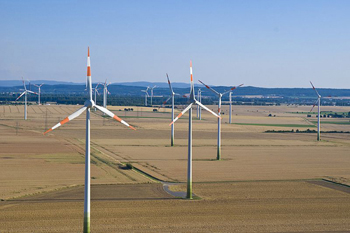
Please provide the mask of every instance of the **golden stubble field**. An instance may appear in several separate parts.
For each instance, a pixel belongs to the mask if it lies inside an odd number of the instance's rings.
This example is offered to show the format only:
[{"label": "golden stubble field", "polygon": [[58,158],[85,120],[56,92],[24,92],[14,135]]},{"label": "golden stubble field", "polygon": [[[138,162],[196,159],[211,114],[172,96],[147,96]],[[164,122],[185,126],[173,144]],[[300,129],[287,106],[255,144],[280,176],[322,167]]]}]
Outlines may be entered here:
[{"label": "golden stubble field", "polygon": [[[347,202],[350,194],[308,183],[303,180],[325,178],[348,184],[350,179],[350,153],[349,134],[321,134],[321,142],[316,142],[316,134],[296,133],[263,133],[267,130],[316,129],[312,119],[292,112],[308,112],[311,106],[282,106],[276,107],[254,106],[234,106],[233,124],[228,124],[228,106],[224,106],[222,130],[222,161],[215,161],[217,129],[216,119],[203,111],[203,121],[193,120],[193,169],[194,193],[203,200],[189,201],[164,198],[164,193],[158,189],[153,196],[148,192],[139,194],[145,200],[138,200],[134,197],[128,199],[128,191],[122,189],[123,198],[113,198],[115,190],[104,191],[101,195],[111,197],[106,200],[92,199],[92,229],[97,232],[109,230],[162,232],[167,231],[212,231],[241,232],[245,230],[274,232],[289,231],[313,231],[348,230],[349,208],[341,204]],[[7,200],[0,203],[0,218],[5,232],[20,232],[34,222],[36,231],[66,232],[70,229],[75,232],[82,228],[83,199],[70,200],[73,196],[69,190],[82,188],[84,175],[85,114],[45,136],[41,134],[81,106],[29,106],[28,121],[23,121],[23,106],[0,106],[1,149],[0,154],[0,199]],[[161,180],[186,182],[187,166],[187,120],[186,115],[175,124],[175,147],[170,147],[170,109],[161,109],[157,112],[152,112],[152,108],[133,107],[133,112],[120,111],[126,107],[109,106],[117,115],[136,127],[138,131],[133,131],[116,122],[92,111],[91,131],[92,151],[92,187],[109,184],[132,184],[129,189],[136,189],[141,185],[154,182],[140,173],[125,169],[122,163],[131,163],[137,168]],[[350,126],[345,119],[324,119],[334,123],[322,125],[322,130],[335,130],[350,131]],[[324,111],[348,112],[348,107],[322,107]],[[47,193],[52,195],[44,201],[29,201]],[[54,193],[66,191],[64,200],[58,201]],[[62,226],[67,208],[70,215],[68,223]],[[30,218],[32,207],[36,213]],[[43,222],[43,215],[50,216]],[[245,194],[239,193],[243,186]],[[257,191],[263,196],[255,197]],[[144,215],[147,209],[151,215]],[[279,198],[273,195],[280,192]],[[276,117],[268,117],[269,113]]]}]

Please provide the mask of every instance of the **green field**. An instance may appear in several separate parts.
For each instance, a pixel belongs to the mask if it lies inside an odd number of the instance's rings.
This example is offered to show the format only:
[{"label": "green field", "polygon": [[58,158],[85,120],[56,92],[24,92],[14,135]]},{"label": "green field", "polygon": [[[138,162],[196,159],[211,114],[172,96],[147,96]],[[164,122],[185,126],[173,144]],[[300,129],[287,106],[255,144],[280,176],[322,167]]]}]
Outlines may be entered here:
[{"label": "green field", "polygon": [[[350,121],[321,121],[322,124],[333,124],[346,125],[350,125]],[[309,122],[316,123],[317,123],[317,121],[311,121]]]},{"label": "green field", "polygon": [[240,125],[244,125],[261,126],[266,126],[283,127],[291,127],[302,128],[300,127],[305,128],[313,128],[317,126],[313,125],[308,125],[292,124],[263,124],[247,123],[235,123],[233,124]]},{"label": "green field", "polygon": [[[324,114],[328,115],[329,114],[333,115],[337,114],[340,115],[344,115],[344,114],[346,115],[350,112],[340,112],[326,111],[322,111],[319,113]],[[288,112],[286,113],[299,114],[309,114],[313,115],[314,114],[318,114],[318,112]]]}]

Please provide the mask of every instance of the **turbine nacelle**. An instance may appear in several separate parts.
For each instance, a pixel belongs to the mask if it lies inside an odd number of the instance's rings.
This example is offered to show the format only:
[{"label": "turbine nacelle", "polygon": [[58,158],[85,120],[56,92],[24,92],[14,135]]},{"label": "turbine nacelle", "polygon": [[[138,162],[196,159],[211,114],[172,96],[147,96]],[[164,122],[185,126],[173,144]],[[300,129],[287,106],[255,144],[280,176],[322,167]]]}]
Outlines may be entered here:
[{"label": "turbine nacelle", "polygon": [[92,100],[89,99],[84,102],[84,106],[88,108],[91,108],[95,106],[95,102]]}]

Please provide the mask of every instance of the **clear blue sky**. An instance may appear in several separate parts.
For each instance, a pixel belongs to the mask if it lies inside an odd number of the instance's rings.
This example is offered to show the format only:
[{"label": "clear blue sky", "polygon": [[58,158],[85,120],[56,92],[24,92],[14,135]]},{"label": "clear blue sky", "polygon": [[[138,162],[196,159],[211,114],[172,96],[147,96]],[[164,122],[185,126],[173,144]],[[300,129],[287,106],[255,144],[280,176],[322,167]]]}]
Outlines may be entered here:
[{"label": "clear blue sky", "polygon": [[93,82],[102,81],[107,78],[112,82],[137,81],[166,81],[166,71],[173,82],[189,82],[189,60],[193,61],[194,80],[200,79],[208,84],[223,85],[234,85],[241,84],[264,87],[309,87],[308,81],[312,80],[316,87],[350,88],[350,1],[323,0],[277,1],[190,1],[167,0],[157,1],[146,0],[134,1],[58,1],[0,0],[0,80],[18,79],[22,76],[32,80],[44,79],[80,82],[85,82],[87,46],[91,48],[91,66]]}]

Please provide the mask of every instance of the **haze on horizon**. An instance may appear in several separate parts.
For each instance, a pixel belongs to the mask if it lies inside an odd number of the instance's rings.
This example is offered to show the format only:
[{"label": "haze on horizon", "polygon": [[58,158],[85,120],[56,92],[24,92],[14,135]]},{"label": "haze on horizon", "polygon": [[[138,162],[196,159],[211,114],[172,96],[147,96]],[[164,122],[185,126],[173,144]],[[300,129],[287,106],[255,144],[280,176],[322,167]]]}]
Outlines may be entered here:
[{"label": "haze on horizon", "polygon": [[244,1],[103,1],[46,1],[42,0],[28,1],[21,0],[15,1],[0,0],[0,33],[0,80],[17,80],[23,77],[34,80],[53,80],[85,83],[87,46],[90,46],[92,78],[94,82],[108,80],[112,82],[127,82],[138,81],[165,82],[167,72],[173,82],[189,82],[189,61],[193,60],[193,70],[194,78],[216,86],[245,84],[250,86],[269,87],[310,87],[309,79],[319,88],[350,88],[350,35],[349,31],[350,13],[350,1],[340,0],[260,1],[256,0]]}]

